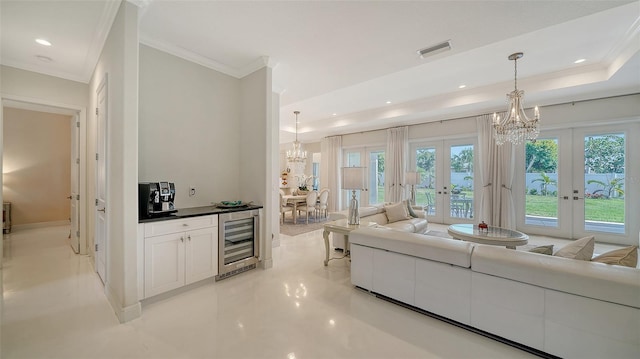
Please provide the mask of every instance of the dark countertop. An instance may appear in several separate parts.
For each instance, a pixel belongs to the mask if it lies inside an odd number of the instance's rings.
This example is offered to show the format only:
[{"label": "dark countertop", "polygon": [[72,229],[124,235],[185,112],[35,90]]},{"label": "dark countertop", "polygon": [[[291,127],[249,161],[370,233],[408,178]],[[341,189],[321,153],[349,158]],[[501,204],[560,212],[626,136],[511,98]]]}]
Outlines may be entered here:
[{"label": "dark countertop", "polygon": [[202,216],[216,214],[235,212],[257,209],[264,208],[260,205],[252,205],[247,206],[231,208],[219,208],[214,205],[199,207],[195,207],[178,209],[178,211],[167,216],[151,218],[147,219],[139,219],[139,223],[145,223],[163,221],[177,219],[182,219],[192,217]]}]

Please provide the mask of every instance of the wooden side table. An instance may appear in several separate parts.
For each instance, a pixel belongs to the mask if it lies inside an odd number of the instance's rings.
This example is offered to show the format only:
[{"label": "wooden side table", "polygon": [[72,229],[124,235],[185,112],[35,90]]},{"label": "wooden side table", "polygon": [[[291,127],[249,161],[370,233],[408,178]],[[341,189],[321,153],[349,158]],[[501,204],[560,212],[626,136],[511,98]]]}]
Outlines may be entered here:
[{"label": "wooden side table", "polygon": [[[361,221],[359,225],[352,225],[348,224],[348,219],[342,219],[330,222],[329,222],[324,225],[323,238],[324,238],[326,254],[324,262],[324,266],[327,266],[329,261],[335,259],[340,259],[344,258],[349,255],[349,236],[350,232],[358,228],[363,227],[372,227],[377,225],[375,222]],[[330,257],[329,235],[331,232],[340,234],[344,235],[345,241],[344,255],[341,257]]]}]

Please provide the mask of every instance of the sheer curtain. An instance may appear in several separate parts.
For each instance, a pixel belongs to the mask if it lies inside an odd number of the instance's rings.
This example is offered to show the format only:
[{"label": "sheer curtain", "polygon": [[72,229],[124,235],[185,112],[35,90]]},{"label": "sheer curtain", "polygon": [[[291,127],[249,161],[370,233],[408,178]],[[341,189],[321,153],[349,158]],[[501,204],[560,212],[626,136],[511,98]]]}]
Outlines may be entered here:
[{"label": "sheer curtain", "polygon": [[340,179],[342,163],[342,140],[341,136],[334,136],[322,139],[321,144],[321,183],[323,187],[325,186],[330,189],[327,208],[330,213],[341,210]]},{"label": "sheer curtain", "polygon": [[387,130],[387,143],[385,157],[385,201],[390,202],[400,202],[403,198],[403,194],[404,174],[407,168],[406,163],[408,155],[408,126],[393,128]]},{"label": "sheer curtain", "polygon": [[[509,141],[500,146],[495,144],[491,115],[477,116],[478,140],[478,156],[480,164],[481,192],[478,221],[483,220],[491,225],[515,230],[515,207],[513,202],[512,189],[515,165],[514,147]],[[504,112],[499,116],[506,116]]]}]

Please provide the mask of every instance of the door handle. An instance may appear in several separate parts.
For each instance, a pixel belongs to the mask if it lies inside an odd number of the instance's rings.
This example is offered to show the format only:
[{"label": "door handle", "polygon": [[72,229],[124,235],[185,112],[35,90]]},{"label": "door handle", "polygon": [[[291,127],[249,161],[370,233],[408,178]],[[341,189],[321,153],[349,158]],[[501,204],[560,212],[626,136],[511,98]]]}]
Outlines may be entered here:
[{"label": "door handle", "polygon": [[184,238],[182,235],[180,238],[181,242],[184,242]]},{"label": "door handle", "polygon": [[106,212],[106,207],[104,208],[96,210],[104,213]]},{"label": "door handle", "polygon": [[585,199],[583,197],[573,196],[573,200]]},{"label": "door handle", "polygon": [[74,197],[71,196],[69,196],[65,198],[69,199],[72,199]]},{"label": "door handle", "polygon": [[191,241],[191,237],[189,234],[187,237],[189,241]]}]

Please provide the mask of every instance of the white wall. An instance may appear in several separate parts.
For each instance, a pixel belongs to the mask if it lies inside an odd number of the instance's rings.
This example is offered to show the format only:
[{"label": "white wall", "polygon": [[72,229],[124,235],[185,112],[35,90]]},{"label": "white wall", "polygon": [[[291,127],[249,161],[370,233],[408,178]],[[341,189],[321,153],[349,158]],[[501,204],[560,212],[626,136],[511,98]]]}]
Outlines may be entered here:
[{"label": "white wall", "polygon": [[79,106],[86,107],[89,99],[87,84],[63,79],[47,75],[40,74],[3,65],[1,66],[2,78],[1,88],[2,94],[14,96],[26,100],[31,99],[33,103],[52,102]]},{"label": "white wall", "polygon": [[[138,214],[137,187],[138,177],[138,12],[138,7],[126,1],[121,4],[105,44],[89,85],[90,108],[96,108],[98,87],[106,76],[108,80],[107,157],[107,193],[108,234],[106,246],[107,268],[105,290],[107,297],[121,322],[127,321],[139,316],[141,311],[137,296],[137,249],[136,245]],[[88,153],[95,153],[96,116],[94,111],[89,111],[89,133],[93,134],[88,142]],[[89,183],[95,184],[95,161],[89,161]],[[90,233],[94,233],[94,216],[90,216]],[[95,193],[91,193],[89,198],[95,198]]]},{"label": "white wall", "polygon": [[271,211],[272,205],[272,186],[275,179],[272,168],[273,154],[273,148],[277,142],[273,143],[273,125],[278,126],[278,121],[272,121],[272,68],[264,67],[241,79],[240,134],[241,138],[236,147],[240,154],[238,183],[240,192],[240,199],[244,201],[253,201],[264,206],[263,212],[265,216],[262,223],[261,236],[262,240],[261,251],[262,266],[268,268],[272,266],[271,250],[272,242],[272,225],[271,216],[276,215]]},{"label": "white wall", "polygon": [[[241,103],[240,80],[144,45],[140,45],[139,168],[139,181],[167,181],[176,183],[176,206],[180,208],[209,205],[213,202],[238,199],[241,194],[239,183],[240,171],[240,149],[251,142],[241,132]],[[196,187],[196,196],[189,197],[189,186]]]}]

